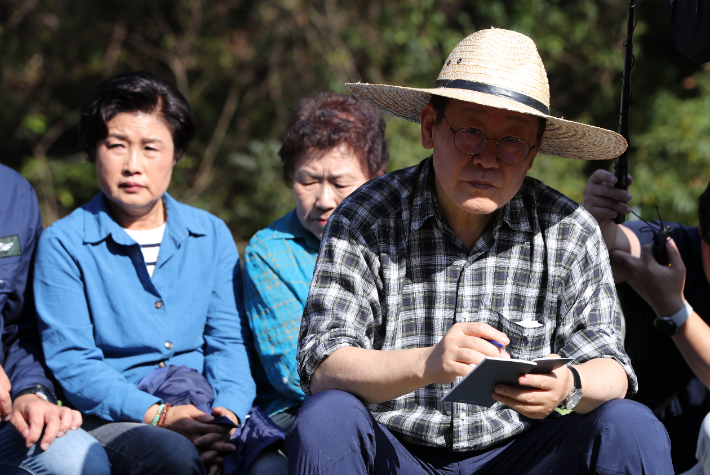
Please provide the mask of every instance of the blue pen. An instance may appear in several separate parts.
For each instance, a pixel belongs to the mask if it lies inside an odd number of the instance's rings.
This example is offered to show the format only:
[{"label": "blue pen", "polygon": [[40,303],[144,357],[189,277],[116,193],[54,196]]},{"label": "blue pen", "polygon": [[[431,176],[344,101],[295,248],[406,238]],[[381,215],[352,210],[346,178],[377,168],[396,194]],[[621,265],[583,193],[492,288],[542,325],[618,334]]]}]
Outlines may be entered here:
[{"label": "blue pen", "polygon": [[505,345],[497,341],[488,339],[484,339],[493,345],[502,350],[505,348]]}]

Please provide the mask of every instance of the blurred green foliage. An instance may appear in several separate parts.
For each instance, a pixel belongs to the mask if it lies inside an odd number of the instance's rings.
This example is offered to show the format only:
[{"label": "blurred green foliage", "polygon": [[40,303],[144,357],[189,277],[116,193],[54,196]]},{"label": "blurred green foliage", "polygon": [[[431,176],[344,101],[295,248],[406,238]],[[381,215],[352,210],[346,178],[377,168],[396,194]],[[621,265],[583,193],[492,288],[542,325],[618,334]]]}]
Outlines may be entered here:
[{"label": "blurred green foliage", "polygon": [[[147,68],[176,85],[192,104],[198,123],[198,136],[174,172],[170,193],[178,199],[210,211],[225,220],[239,242],[293,207],[292,191],[282,182],[277,153],[291,107],[302,97],[320,89],[346,93],[343,82],[352,81],[431,87],[449,51],[467,34],[492,26],[520,31],[535,39],[550,79],[553,114],[616,130],[627,13],[626,3],[612,0],[419,0],[362,0],[356,3],[339,0],[147,0],[142,2],[70,0],[5,0],[0,3],[0,133],[4,147],[2,162],[21,171],[36,187],[46,225],[67,214],[98,191],[93,166],[85,161],[77,142],[78,110],[89,91],[104,79],[121,72]],[[695,223],[695,200],[710,178],[710,71],[684,58],[676,50],[668,28],[668,0],[639,0],[639,20],[635,36],[636,65],[632,74],[634,101],[632,105],[630,171],[635,180],[632,191],[644,217],[653,218],[653,205],[659,205],[666,219]],[[611,167],[611,162],[585,162],[538,155],[531,174],[579,201],[588,176],[598,167]],[[421,148],[418,125],[387,116],[387,132],[391,153],[390,170],[412,165],[429,155]]]}]

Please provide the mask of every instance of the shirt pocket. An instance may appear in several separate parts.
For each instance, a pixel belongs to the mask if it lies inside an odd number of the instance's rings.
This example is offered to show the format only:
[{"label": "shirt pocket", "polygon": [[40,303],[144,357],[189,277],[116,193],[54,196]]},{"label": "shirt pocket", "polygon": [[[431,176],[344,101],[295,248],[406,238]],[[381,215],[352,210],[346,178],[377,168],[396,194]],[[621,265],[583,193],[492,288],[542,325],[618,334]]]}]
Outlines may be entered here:
[{"label": "shirt pocket", "polygon": [[496,328],[507,335],[510,340],[509,345],[505,348],[512,358],[529,360],[548,356],[551,352],[551,345],[553,329],[548,327],[544,318],[527,318],[523,320],[516,320],[508,319],[498,312],[494,312],[497,314],[497,321]]}]

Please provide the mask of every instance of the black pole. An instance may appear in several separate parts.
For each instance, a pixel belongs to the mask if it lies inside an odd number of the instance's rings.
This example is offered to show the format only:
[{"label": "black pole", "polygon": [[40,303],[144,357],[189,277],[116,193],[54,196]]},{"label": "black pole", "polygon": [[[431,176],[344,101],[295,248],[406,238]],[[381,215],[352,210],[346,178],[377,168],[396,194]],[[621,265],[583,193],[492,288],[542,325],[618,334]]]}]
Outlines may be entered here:
[{"label": "black pole", "polygon": [[[630,77],[631,70],[633,66],[633,46],[632,39],[633,35],[636,5],[634,0],[629,0],[629,4],[628,29],[627,38],[624,44],[625,48],[625,55],[624,72],[622,80],[622,89],[619,126],[618,130],[630,146],[629,133],[629,112],[631,96]],[[628,147],[616,160],[615,167],[615,175],[617,179],[615,187],[621,189],[628,189],[627,177],[628,171],[628,163],[627,159]],[[625,221],[625,215],[620,212],[614,220],[615,223],[620,224]]]}]

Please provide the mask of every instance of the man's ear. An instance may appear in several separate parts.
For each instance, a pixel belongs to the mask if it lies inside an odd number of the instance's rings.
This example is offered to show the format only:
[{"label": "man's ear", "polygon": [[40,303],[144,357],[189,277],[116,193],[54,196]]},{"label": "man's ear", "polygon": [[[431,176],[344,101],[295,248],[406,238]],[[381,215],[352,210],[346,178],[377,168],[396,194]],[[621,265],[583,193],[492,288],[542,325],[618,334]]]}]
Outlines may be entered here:
[{"label": "man's ear", "polygon": [[433,106],[429,102],[422,110],[420,114],[422,145],[424,149],[433,149],[433,133],[436,126],[436,119],[437,113]]},{"label": "man's ear", "polygon": [[544,131],[541,136],[539,140],[537,140],[536,147],[532,150],[531,151],[528,157],[528,162],[527,171],[528,171],[532,168],[534,161],[535,157],[536,157],[546,133],[546,131]]}]

